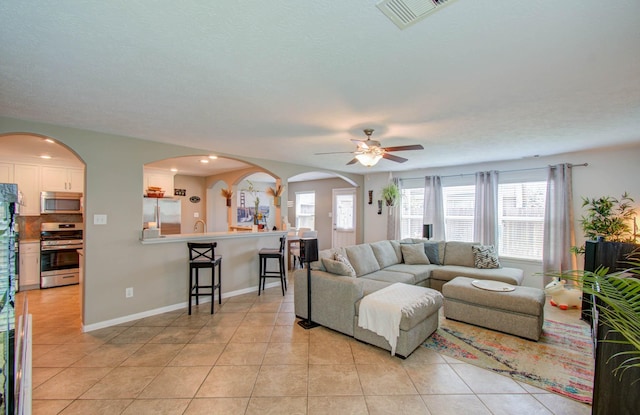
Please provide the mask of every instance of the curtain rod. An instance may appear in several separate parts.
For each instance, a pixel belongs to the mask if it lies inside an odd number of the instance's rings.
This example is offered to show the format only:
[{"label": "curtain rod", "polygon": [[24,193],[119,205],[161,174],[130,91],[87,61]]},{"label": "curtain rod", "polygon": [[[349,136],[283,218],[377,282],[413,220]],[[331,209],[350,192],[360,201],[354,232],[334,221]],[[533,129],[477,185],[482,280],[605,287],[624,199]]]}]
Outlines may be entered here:
[{"label": "curtain rod", "polygon": [[[517,172],[537,170],[545,169],[548,167],[554,167],[553,165],[549,165],[546,167],[524,168],[522,169],[500,170],[499,173],[504,173]],[[476,173],[460,173],[462,174],[440,175],[439,177],[443,178],[454,177],[474,176]],[[580,164],[568,164],[569,168],[578,167],[584,167],[588,166],[588,163],[582,163]],[[400,180],[407,180],[424,179],[427,175],[420,177],[414,177],[400,178]]]}]

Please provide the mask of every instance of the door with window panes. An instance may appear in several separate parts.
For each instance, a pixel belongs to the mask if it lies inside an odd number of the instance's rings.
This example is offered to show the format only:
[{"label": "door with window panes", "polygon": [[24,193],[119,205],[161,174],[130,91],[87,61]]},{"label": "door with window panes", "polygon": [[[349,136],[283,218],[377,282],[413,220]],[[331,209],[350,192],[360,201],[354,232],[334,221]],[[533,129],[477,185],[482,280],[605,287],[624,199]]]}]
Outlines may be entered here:
[{"label": "door with window panes", "polygon": [[333,206],[332,217],[333,221],[332,240],[332,248],[342,247],[346,246],[355,245],[356,205],[356,194],[355,189],[333,189]]}]

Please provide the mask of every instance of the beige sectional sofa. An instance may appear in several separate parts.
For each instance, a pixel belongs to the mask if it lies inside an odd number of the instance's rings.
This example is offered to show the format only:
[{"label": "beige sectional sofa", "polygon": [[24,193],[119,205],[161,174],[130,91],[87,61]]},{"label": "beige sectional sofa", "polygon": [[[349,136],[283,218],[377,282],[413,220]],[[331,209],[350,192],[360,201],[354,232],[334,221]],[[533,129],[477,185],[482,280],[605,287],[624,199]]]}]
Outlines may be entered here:
[{"label": "beige sectional sofa", "polygon": [[[386,240],[319,252],[319,261],[311,263],[311,307],[312,321],[361,340],[391,350],[385,339],[359,327],[357,323],[359,302],[364,296],[397,282],[441,290],[443,284],[458,276],[501,281],[515,285],[521,285],[523,278],[523,270],[512,268],[479,269],[475,267],[474,243],[456,242],[438,242],[419,239],[411,239],[400,241]],[[401,332],[396,353],[402,356],[407,356],[438,327],[438,307],[427,310],[419,316],[403,316],[400,324]],[[295,270],[294,296],[296,316],[307,319],[307,269]],[[420,255],[420,248],[424,254]]]}]

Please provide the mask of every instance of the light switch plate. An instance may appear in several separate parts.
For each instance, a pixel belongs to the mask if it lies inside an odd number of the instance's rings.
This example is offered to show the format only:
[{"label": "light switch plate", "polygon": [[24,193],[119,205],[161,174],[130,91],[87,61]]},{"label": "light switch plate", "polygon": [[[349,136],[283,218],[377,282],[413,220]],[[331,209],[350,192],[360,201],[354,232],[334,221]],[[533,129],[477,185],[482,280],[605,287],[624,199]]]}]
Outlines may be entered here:
[{"label": "light switch plate", "polygon": [[105,214],[94,214],[94,225],[106,225],[107,223],[107,215]]}]

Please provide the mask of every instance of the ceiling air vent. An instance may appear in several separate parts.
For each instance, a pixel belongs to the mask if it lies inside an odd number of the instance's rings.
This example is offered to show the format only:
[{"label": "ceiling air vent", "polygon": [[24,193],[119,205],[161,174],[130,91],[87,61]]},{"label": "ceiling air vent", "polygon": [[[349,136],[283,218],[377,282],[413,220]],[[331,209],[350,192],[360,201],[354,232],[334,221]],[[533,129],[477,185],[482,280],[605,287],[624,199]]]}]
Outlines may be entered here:
[{"label": "ceiling air vent", "polygon": [[405,28],[440,9],[456,0],[384,0],[377,4],[378,8],[401,29]]}]

